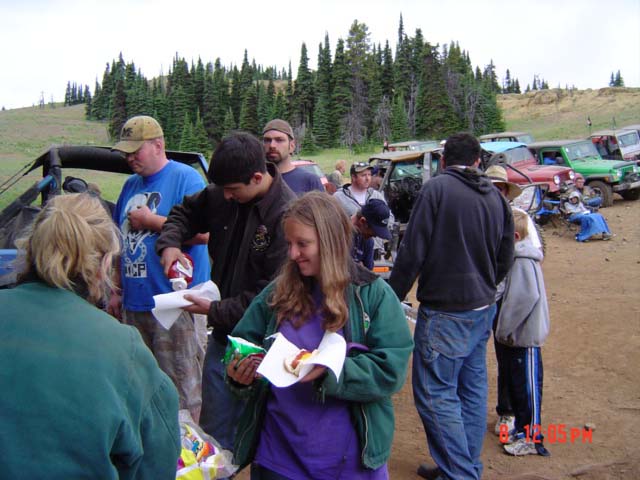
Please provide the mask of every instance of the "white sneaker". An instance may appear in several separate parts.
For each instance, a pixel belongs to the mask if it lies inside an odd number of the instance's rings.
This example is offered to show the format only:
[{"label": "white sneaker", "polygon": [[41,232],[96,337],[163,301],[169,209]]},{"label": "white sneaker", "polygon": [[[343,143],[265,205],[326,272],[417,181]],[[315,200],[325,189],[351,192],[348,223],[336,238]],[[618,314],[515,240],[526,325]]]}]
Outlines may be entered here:
[{"label": "white sneaker", "polygon": [[494,428],[494,432],[496,436],[500,436],[501,428],[502,425],[506,425],[507,429],[507,432],[512,432],[515,428],[515,417],[511,415],[501,415],[496,423]]},{"label": "white sneaker", "polygon": [[528,441],[524,438],[518,438],[515,442],[508,444],[504,445],[505,452],[511,455],[516,456],[522,456],[529,455],[538,454],[538,452],[535,445],[532,441]]}]

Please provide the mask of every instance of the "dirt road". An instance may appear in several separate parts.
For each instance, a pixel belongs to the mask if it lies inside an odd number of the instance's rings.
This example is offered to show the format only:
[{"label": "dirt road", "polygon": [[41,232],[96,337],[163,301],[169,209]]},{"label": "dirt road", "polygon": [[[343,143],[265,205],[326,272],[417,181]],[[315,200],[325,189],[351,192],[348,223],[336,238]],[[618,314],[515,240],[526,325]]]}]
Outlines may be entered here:
[{"label": "dirt road", "polygon": [[[586,480],[640,479],[640,383],[637,372],[640,365],[640,201],[630,202],[619,200],[613,206],[602,211],[616,237],[609,242],[597,241],[577,243],[569,232],[560,237],[554,228],[546,228],[547,254],[543,266],[552,322],[551,333],[542,351],[544,363],[543,428],[549,431],[546,444],[552,457],[529,456],[516,458],[504,454],[497,437],[490,433],[486,435],[483,451],[484,479],[531,480],[580,478]],[[415,473],[418,462],[429,459],[423,427],[413,405],[410,379],[402,392],[395,397],[397,425],[390,467],[391,479],[408,479],[419,478]],[[488,360],[490,395],[487,416],[488,429],[491,433],[496,420],[495,405],[496,362],[491,340],[488,349]],[[551,429],[580,432],[587,422],[595,425],[591,442],[583,443],[582,437],[560,443],[558,434],[555,443],[551,443]]]}]

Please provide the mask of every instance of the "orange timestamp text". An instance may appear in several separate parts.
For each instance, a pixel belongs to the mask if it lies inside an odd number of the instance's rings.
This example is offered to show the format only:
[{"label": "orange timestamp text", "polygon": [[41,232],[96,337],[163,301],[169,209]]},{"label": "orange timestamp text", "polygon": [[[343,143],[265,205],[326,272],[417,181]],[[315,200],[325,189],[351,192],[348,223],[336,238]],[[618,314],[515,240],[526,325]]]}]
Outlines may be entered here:
[{"label": "orange timestamp text", "polygon": [[[564,444],[568,443],[573,444],[578,442],[585,443],[592,443],[593,430],[588,428],[569,427],[565,424],[549,424],[545,428],[538,424],[524,425],[524,433],[526,442],[542,443],[542,439],[549,444]],[[499,438],[501,443],[508,443],[510,438],[508,426],[504,424],[500,426]]]}]

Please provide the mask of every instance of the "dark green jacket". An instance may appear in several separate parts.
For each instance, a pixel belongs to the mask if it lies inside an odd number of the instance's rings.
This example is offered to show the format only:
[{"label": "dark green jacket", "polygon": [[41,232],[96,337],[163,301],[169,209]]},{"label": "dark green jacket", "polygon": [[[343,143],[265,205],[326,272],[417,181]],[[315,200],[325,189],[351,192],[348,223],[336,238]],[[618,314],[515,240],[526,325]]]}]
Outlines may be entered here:
[{"label": "dark green jacket", "polygon": [[[363,465],[373,469],[383,465],[389,459],[394,431],[394,416],[391,395],[400,390],[405,382],[409,356],[413,348],[413,341],[400,303],[388,284],[363,267],[353,264],[352,283],[348,288],[349,320],[345,326],[345,338],[348,344],[352,342],[366,346],[368,350],[356,347],[349,349],[340,380],[330,373],[315,384],[320,397],[331,396],[350,402],[351,414],[359,439],[362,452],[361,459]],[[243,467],[251,462],[255,454],[270,386],[264,381],[258,381],[248,387],[242,388],[230,380],[231,387],[237,394],[248,397],[248,402],[238,426],[234,451],[236,463]],[[276,320],[274,312],[267,303],[274,286],[272,282],[254,300],[232,334],[268,348],[273,341],[265,338],[276,332]]]},{"label": "dark green jacket", "polygon": [[178,421],[178,395],[171,381],[160,369],[136,329],[121,324],[74,293],[35,282],[20,285],[14,289],[0,290],[0,449],[2,453],[1,478],[30,479],[175,479],[176,463],[180,448]]}]

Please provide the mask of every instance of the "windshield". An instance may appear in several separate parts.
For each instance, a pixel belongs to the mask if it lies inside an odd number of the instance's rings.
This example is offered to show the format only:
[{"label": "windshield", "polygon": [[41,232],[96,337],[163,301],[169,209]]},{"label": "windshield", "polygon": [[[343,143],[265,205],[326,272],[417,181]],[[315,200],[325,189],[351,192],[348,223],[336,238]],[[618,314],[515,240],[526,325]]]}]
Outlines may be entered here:
[{"label": "windshield", "polygon": [[394,168],[390,176],[390,180],[400,180],[404,178],[409,177],[422,178],[422,165],[414,162],[407,161],[405,162],[398,162],[394,164]]},{"label": "windshield", "polygon": [[564,147],[567,157],[571,160],[578,160],[591,157],[595,157],[599,156],[599,155],[594,144],[588,141],[586,141]]},{"label": "windshield", "polygon": [[532,160],[532,154],[527,147],[522,146],[508,150],[504,152],[508,164],[513,164],[521,162],[526,161]]},{"label": "windshield", "polygon": [[516,137],[516,141],[528,144],[533,142],[534,141],[532,136],[527,134],[523,135],[519,135]]},{"label": "windshield", "polygon": [[438,147],[439,143],[438,141],[426,141],[428,142],[419,143],[411,146],[409,150],[418,151],[424,151],[432,149]]},{"label": "windshield", "polygon": [[620,146],[623,147],[634,146],[632,145],[640,144],[640,139],[637,132],[627,132],[629,133],[620,134],[616,135]]}]

